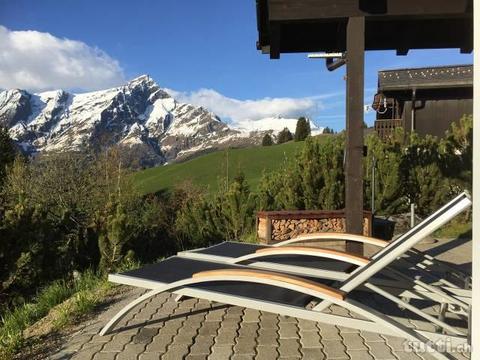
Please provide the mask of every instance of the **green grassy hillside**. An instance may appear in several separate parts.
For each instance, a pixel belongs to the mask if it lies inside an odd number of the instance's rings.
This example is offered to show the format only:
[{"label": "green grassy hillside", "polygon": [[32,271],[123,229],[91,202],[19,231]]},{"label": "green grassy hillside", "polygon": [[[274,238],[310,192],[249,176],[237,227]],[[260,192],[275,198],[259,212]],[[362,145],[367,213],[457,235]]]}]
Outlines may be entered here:
[{"label": "green grassy hillside", "polygon": [[227,156],[228,158],[228,171],[229,177],[234,177],[239,171],[243,172],[252,189],[256,189],[264,171],[272,171],[278,169],[284,161],[292,161],[297,150],[303,146],[303,142],[290,142],[285,144],[266,147],[258,147],[239,149],[231,149],[207,154],[188,161],[148,169],[134,173],[134,181],[142,193],[150,193],[165,189],[169,189],[182,182],[189,181],[196,185],[208,187],[212,192],[217,189],[221,178],[225,178],[227,174]]}]

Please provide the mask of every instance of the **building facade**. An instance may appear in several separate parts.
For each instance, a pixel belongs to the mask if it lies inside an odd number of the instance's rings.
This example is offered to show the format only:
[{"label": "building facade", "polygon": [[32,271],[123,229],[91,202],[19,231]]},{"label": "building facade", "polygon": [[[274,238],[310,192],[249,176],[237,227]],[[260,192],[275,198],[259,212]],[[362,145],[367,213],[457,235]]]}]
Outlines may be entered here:
[{"label": "building facade", "polygon": [[395,128],[402,127],[408,132],[413,130],[421,135],[431,135],[442,137],[454,121],[458,121],[463,115],[469,115],[473,113],[473,65],[457,65],[449,66],[403,69],[380,71],[378,75],[378,90],[372,105],[376,112],[375,130],[383,138],[390,136]]}]

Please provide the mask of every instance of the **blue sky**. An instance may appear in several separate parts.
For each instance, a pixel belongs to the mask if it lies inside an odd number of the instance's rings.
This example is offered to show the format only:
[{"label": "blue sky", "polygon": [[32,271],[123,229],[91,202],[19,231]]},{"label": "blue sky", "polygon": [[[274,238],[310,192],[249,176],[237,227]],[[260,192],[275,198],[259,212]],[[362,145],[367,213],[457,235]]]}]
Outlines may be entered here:
[{"label": "blue sky", "polygon": [[[255,45],[257,38],[254,0],[231,1],[227,0],[95,1],[88,0],[76,1],[44,0],[40,1],[0,0],[0,25],[4,25],[4,37],[16,32],[30,30],[46,33],[60,40],[75,40],[83,43],[88,50],[75,50],[73,57],[84,59],[88,64],[75,64],[90,69],[97,65],[98,59],[91,60],[89,56],[100,56],[102,64],[85,79],[61,77],[57,74],[49,79],[46,68],[57,65],[53,56],[39,54],[37,64],[31,65],[35,58],[26,60],[25,52],[12,57],[8,80],[3,80],[0,72],[0,88],[28,86],[33,90],[43,90],[60,86],[64,88],[94,90],[144,74],[150,74],[160,86],[175,90],[182,96],[198,102],[198,90],[211,89],[230,100],[226,105],[247,100],[259,106],[255,101],[267,98],[309,99],[310,103],[292,108],[280,106],[278,115],[298,115],[305,110],[319,126],[330,126],[338,130],[344,128],[344,68],[328,73],[323,61],[306,59],[306,54],[283,54],[280,60],[273,60],[257,51]],[[460,54],[458,50],[436,50],[432,51],[411,51],[408,56],[396,56],[394,52],[371,52],[366,55],[365,103],[369,104],[376,87],[377,71],[381,69],[430,65],[472,63],[472,56]],[[37,82],[23,84],[20,70],[22,66],[35,68],[40,73],[41,81],[33,74]],[[372,123],[374,114],[370,113],[365,115],[368,123]],[[0,41],[0,52],[13,52],[12,47],[2,49]],[[214,109],[218,98],[212,98],[209,103]],[[100,55],[91,55],[91,48],[100,51]],[[17,70],[20,75],[14,77],[10,74]],[[219,108],[220,115],[230,113]],[[45,60],[47,65],[42,65],[40,58]],[[203,100],[209,93],[204,91]]]}]

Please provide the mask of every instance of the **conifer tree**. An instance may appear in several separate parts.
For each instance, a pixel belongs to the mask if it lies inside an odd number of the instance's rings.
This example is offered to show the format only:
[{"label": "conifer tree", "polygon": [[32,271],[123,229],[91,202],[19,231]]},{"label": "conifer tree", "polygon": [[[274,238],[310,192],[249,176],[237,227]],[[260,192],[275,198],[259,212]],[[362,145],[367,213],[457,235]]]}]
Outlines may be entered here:
[{"label": "conifer tree", "polygon": [[300,117],[297,122],[296,126],[295,137],[295,141],[302,141],[306,139],[311,134],[311,130],[309,121],[304,117]]},{"label": "conifer tree", "polygon": [[269,135],[271,134],[265,134],[262,140],[262,146],[269,146],[273,145],[273,140],[271,136]]},{"label": "conifer tree", "polygon": [[278,135],[277,142],[279,144],[285,143],[292,140],[293,138],[293,136],[287,127],[286,127],[281,131],[280,131]]},{"label": "conifer tree", "polygon": [[16,154],[15,147],[6,127],[0,126],[0,187],[2,186],[4,179],[6,175],[6,167],[12,164],[15,158]]}]

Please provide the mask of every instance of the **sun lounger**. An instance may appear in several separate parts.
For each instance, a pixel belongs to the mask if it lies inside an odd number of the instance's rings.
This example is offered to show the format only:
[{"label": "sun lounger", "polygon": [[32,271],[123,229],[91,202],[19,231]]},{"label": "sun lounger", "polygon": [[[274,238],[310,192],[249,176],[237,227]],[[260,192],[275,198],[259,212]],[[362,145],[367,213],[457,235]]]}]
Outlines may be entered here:
[{"label": "sun lounger", "polygon": [[[412,329],[376,310],[372,309],[350,297],[350,293],[319,282],[314,279],[290,275],[282,273],[253,269],[247,266],[190,259],[174,256],[158,263],[124,273],[110,275],[109,280],[116,283],[145,288],[151,290],[126,306],[111,319],[101,331],[101,335],[107,334],[134,307],[156,295],[168,291],[178,295],[192,297],[274,313],[372,332],[402,337],[408,340],[423,344],[432,351],[437,350],[433,343],[439,341],[447,341],[455,345],[466,344],[466,335],[454,328],[448,329],[448,335]],[[322,306],[326,302],[340,306],[357,317],[336,315],[323,311]],[[450,355],[438,351],[431,354],[440,359],[451,359]]]},{"label": "sun lounger", "polygon": [[[447,340],[445,335],[410,329],[391,318],[354,300],[351,296],[355,290],[363,286],[438,326],[447,335],[450,343],[467,343],[468,336],[467,332],[458,329],[412,305],[370,281],[384,271],[397,276],[402,276],[389,267],[391,263],[402,256],[427,234],[430,233],[469,206],[471,202],[466,194],[462,194],[441,209],[439,213],[426,219],[420,226],[387,245],[370,259],[323,249],[307,249],[299,247],[290,247],[288,254],[313,256],[334,260],[339,260],[357,266],[341,283],[326,284],[306,273],[299,277],[283,272],[266,271],[238,264],[179,257],[173,257],[159,263],[121,274],[109,275],[109,281],[152,289],[125,307],[102,329],[101,334],[107,333],[134,307],[149,298],[162,292],[169,291],[181,296],[188,296],[292,316],[389,335],[400,336],[410,340],[424,343],[427,348],[435,348],[429,341]],[[441,290],[415,278],[415,285],[427,290],[467,310],[470,305]],[[358,319],[329,314],[323,311],[333,303],[359,315]],[[450,355],[436,352],[435,356],[440,359],[449,359]],[[282,250],[281,248],[259,249],[266,252]],[[243,256],[256,256],[256,250],[253,254]],[[314,268],[309,265],[306,269]]]},{"label": "sun lounger", "polygon": [[[368,259],[343,252],[295,245],[309,241],[330,240],[346,240],[355,241],[375,246],[381,249],[380,253],[389,253],[391,249],[401,244],[405,244],[406,251],[400,254],[402,259],[396,262],[395,266],[389,267],[389,276],[374,277],[369,281],[375,285],[381,285],[401,298],[416,299],[430,299],[457,305],[461,304],[455,300],[470,303],[471,291],[449,281],[445,277],[445,271],[456,273],[457,277],[464,276],[457,270],[427,255],[420,253],[413,248],[417,243],[471,205],[468,195],[464,193],[458,196],[433,214],[393,242],[389,242],[364,236],[339,233],[323,233],[303,235],[271,246],[233,242],[225,242],[206,248],[182,252],[177,255],[184,257],[236,264],[247,263],[252,267],[277,271],[300,275],[306,274],[316,278],[343,281],[347,280],[355,268],[364,266]],[[438,275],[437,270],[444,270]],[[399,272],[398,268],[404,271]],[[419,275],[424,281],[420,280]]]}]

